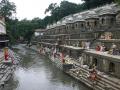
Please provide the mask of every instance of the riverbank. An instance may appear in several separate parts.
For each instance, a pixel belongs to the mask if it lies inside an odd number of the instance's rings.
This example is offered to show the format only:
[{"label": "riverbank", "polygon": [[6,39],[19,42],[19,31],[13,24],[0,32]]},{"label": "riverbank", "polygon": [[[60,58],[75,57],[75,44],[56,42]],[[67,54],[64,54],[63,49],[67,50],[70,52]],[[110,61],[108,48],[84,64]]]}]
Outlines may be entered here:
[{"label": "riverbank", "polygon": [[9,49],[8,52],[9,50],[9,54],[8,61],[5,61],[4,57],[4,53],[1,49],[0,56],[0,89],[4,88],[6,84],[12,77],[16,68],[20,61],[20,58],[16,53]]},{"label": "riverbank", "polygon": [[61,70],[58,69],[47,57],[41,55],[37,52],[34,50],[29,48],[24,45],[19,45],[14,47],[17,53],[22,59],[20,63],[16,69],[14,75],[13,80],[10,80],[12,81],[8,83],[6,88],[1,90],[91,90],[83,84],[72,78],[66,74]]},{"label": "riverbank", "polygon": [[[120,81],[120,79],[113,77],[110,76],[104,73],[97,70],[91,69],[91,71],[87,65],[83,65],[81,66],[79,62],[78,62],[73,58],[68,57],[64,57],[64,61],[65,60],[63,64],[61,61],[62,59],[60,55],[49,55],[44,52],[46,51],[41,52],[42,55],[45,55],[45,57],[49,57],[50,60],[54,63],[55,63],[55,65],[61,69],[62,66],[62,70],[63,68],[65,64],[66,64],[68,67],[70,63],[71,64],[74,66],[71,68],[70,68],[66,71],[63,70],[63,71],[74,78],[83,83],[89,87],[95,90],[120,90],[120,85],[119,87]],[[34,47],[30,47],[33,49],[39,51],[36,47],[35,49],[35,45]],[[45,50],[46,50],[46,48],[42,49]]]},{"label": "riverbank", "polygon": [[[92,86],[90,84],[80,80],[77,76],[76,78],[77,74],[73,74],[72,72],[64,71],[63,68],[62,64],[59,63],[61,62],[55,62],[55,60],[47,54],[48,55],[44,54],[40,54],[39,50],[40,49],[35,46],[28,47],[24,46],[27,48],[29,48],[35,51],[41,55],[46,57],[47,58],[54,64],[55,64],[55,66],[61,70],[66,74],[74,79],[75,79],[79,82],[82,83],[87,87],[89,87],[89,90],[93,89],[92,88]],[[65,64],[65,68],[70,69],[68,68],[71,66],[67,65],[68,66],[67,68]],[[60,61],[59,58],[58,60]],[[77,64],[79,64],[78,62]]]}]

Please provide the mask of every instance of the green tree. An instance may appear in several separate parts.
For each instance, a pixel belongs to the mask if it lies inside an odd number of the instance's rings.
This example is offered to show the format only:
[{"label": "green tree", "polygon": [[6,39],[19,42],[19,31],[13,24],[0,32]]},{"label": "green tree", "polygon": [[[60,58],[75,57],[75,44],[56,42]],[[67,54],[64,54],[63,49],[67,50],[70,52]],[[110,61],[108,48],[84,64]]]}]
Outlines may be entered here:
[{"label": "green tree", "polygon": [[6,18],[10,18],[8,17],[12,16],[12,14],[16,12],[16,7],[14,3],[9,1],[10,0],[2,0],[0,3],[0,15]]},{"label": "green tree", "polygon": [[119,5],[120,4],[120,0],[115,0],[115,3],[116,1]]},{"label": "green tree", "polygon": [[57,5],[56,3],[51,3],[45,11],[45,13],[50,12],[51,13],[51,17],[46,17],[43,19],[48,19],[48,21],[52,23],[57,21],[66,16],[70,14],[73,14],[78,12],[78,5],[77,4],[66,1],[63,1],[59,4],[61,5]]},{"label": "green tree", "polygon": [[113,0],[81,0],[85,2],[83,3],[85,7],[85,9],[89,9],[93,8],[107,4],[109,4],[115,1]]},{"label": "green tree", "polygon": [[45,14],[49,12],[52,13],[53,9],[54,10],[57,6],[58,8],[57,3],[51,3],[45,11]]}]

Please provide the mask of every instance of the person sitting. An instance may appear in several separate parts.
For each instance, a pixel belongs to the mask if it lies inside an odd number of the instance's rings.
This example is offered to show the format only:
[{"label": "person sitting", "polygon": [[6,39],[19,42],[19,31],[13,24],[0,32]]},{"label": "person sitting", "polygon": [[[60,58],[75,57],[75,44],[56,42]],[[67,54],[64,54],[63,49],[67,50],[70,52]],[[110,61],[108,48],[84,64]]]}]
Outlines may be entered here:
[{"label": "person sitting", "polygon": [[96,48],[96,51],[100,51],[100,47],[99,44]]},{"label": "person sitting", "polygon": [[113,43],[110,50],[108,51],[112,53],[109,54],[116,55],[117,55],[119,51],[117,48],[117,45],[114,43]]},{"label": "person sitting", "polygon": [[105,52],[105,48],[106,48],[104,45],[104,44],[100,46],[100,50],[101,52]]},{"label": "person sitting", "polygon": [[113,50],[113,53],[111,54],[116,55],[116,51],[117,47],[113,42],[111,49]]}]

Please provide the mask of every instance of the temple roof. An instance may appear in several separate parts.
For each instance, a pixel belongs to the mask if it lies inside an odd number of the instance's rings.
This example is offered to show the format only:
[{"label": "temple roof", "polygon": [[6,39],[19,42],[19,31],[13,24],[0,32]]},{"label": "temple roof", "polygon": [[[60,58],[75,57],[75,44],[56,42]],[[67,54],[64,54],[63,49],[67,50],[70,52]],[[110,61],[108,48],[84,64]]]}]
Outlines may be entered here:
[{"label": "temple roof", "polygon": [[83,21],[85,21],[84,17],[80,14],[78,14],[75,19],[74,22]]},{"label": "temple roof", "polygon": [[99,18],[99,16],[108,14],[112,15],[110,14],[117,14],[115,13],[120,12],[120,6],[116,4],[112,3],[113,4],[108,4],[104,6],[95,8],[96,9],[92,9],[81,12],[75,14],[69,15],[63,18],[59,21],[58,21],[56,25],[52,24],[54,25],[50,25],[46,28],[48,29],[58,26],[64,25],[68,23],[74,23],[78,21],[85,21],[86,19],[93,18]]},{"label": "temple roof", "polygon": [[94,18],[98,18],[98,14],[93,10],[89,11],[88,11],[87,15],[85,15],[85,19]]},{"label": "temple roof", "polygon": [[115,14],[115,12],[113,8],[111,6],[107,5],[101,8],[101,13],[100,11],[99,15],[111,14]]}]

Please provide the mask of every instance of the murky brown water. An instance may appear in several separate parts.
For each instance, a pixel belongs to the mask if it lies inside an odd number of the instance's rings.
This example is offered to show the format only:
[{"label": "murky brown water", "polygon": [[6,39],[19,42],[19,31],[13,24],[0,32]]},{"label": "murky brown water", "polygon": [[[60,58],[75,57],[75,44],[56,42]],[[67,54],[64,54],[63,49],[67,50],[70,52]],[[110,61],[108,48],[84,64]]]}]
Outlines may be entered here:
[{"label": "murky brown water", "polygon": [[52,64],[50,60],[49,60],[45,57],[41,56],[36,52],[32,50],[26,48],[21,45],[20,45],[16,47],[20,50],[17,50],[17,53],[23,58],[21,63],[19,67],[15,72],[14,78],[5,86],[7,87],[3,89],[6,90],[91,90],[83,84],[79,82],[71,77],[67,75],[61,71]]}]

